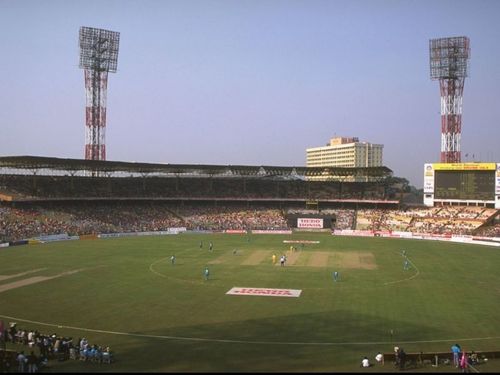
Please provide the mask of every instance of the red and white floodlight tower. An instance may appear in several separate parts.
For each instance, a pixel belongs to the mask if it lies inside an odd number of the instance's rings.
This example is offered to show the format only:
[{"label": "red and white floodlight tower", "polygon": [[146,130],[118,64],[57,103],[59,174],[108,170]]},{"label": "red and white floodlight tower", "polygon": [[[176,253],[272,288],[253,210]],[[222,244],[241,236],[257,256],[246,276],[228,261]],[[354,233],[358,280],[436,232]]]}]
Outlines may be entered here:
[{"label": "red and white floodlight tower", "polygon": [[117,68],[117,64],[119,41],[119,33],[106,30],[87,27],[81,27],[79,34],[80,57],[79,68],[84,69],[86,96],[86,109],[85,160],[106,160],[105,138],[106,116],[106,98],[107,90],[108,72],[116,72]]},{"label": "red and white floodlight tower", "polygon": [[430,40],[430,75],[432,80],[438,79],[440,84],[441,108],[441,154],[440,161],[444,163],[457,163],[461,161],[461,153],[460,146],[464,81],[468,70],[468,62],[470,55],[470,42],[468,37],[451,37]]}]

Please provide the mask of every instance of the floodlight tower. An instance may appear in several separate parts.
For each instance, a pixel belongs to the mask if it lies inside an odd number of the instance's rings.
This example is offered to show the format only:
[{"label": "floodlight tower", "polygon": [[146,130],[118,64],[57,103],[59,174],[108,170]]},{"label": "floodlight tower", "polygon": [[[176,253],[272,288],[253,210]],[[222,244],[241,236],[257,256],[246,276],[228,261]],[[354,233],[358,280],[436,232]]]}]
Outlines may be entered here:
[{"label": "floodlight tower", "polygon": [[470,42],[468,37],[455,37],[434,39],[430,40],[430,75],[432,80],[438,79],[440,84],[441,108],[441,154],[440,161],[446,163],[457,163],[461,161],[461,152],[460,148],[463,94],[464,82],[467,75],[468,67],[468,60],[470,56]]},{"label": "floodlight tower", "polygon": [[108,72],[116,72],[117,68],[117,64],[119,41],[119,33],[107,30],[85,27],[81,27],[79,33],[80,58],[79,67],[84,70],[86,97],[86,113],[85,160],[106,160],[105,138],[106,116],[106,98],[107,90]]}]

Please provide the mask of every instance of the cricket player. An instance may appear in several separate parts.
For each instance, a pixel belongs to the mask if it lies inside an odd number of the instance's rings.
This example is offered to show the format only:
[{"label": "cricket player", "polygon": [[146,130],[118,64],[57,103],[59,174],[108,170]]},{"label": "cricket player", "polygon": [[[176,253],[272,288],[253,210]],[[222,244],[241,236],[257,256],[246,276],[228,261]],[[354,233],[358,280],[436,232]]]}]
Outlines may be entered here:
[{"label": "cricket player", "polygon": [[335,282],[337,282],[339,277],[339,275],[338,271],[334,271],[333,274],[334,283]]},{"label": "cricket player", "polygon": [[209,251],[213,251],[213,244],[211,241],[209,244]]},{"label": "cricket player", "polygon": [[408,270],[409,268],[409,263],[408,259],[405,259],[404,264],[404,270]]},{"label": "cricket player", "polygon": [[171,258],[171,264],[174,265],[175,263],[176,258],[175,255],[172,255]]},{"label": "cricket player", "polygon": [[204,276],[206,278],[204,279],[208,281],[209,277],[209,270],[207,266],[204,271]]}]

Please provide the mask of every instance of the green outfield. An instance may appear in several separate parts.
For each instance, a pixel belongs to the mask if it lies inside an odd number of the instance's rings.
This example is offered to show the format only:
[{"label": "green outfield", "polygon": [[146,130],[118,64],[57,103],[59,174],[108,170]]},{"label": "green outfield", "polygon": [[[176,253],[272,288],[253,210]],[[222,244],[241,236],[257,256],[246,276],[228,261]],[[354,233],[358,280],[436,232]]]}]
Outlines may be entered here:
[{"label": "green outfield", "polygon": [[[360,371],[359,364],[365,354],[372,362],[377,351],[390,352],[395,344],[410,352],[448,351],[456,341],[466,350],[500,350],[500,250],[486,246],[429,241],[371,238],[338,237],[323,233],[297,233],[292,235],[186,234],[176,235],[58,242],[0,249],[0,318],[7,322],[16,321],[18,326],[77,338],[85,336],[91,344],[109,345],[115,354],[115,362],[110,365],[69,361],[52,363],[51,371],[182,371],[199,372]],[[232,287],[293,289],[301,290],[300,297],[226,295]],[[285,240],[317,240],[319,244],[293,244],[298,250],[292,253]],[[391,364],[377,365],[364,371],[393,371]],[[406,251],[410,268],[404,271],[402,250]],[[282,254],[287,254],[287,265],[281,268],[279,259]],[[207,265],[210,271],[209,281],[205,281],[203,272]],[[340,272],[340,280],[334,283],[332,271]],[[495,370],[495,360],[482,369]],[[274,253],[277,257],[276,265],[271,261]],[[171,264],[171,255],[176,257],[175,265]],[[209,251],[209,242],[213,242],[213,251]]]}]

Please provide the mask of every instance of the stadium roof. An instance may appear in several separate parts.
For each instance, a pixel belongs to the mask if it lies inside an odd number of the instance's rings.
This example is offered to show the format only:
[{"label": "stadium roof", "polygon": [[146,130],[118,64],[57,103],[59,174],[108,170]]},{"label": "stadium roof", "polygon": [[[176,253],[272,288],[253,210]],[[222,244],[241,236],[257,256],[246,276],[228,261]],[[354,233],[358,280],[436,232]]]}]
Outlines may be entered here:
[{"label": "stadium roof", "polygon": [[30,170],[37,174],[42,170],[61,171],[69,174],[84,171],[98,172],[99,175],[111,175],[118,173],[139,174],[144,176],[153,175],[188,175],[220,177],[263,177],[299,179],[307,177],[333,176],[342,177],[354,176],[378,178],[390,177],[393,171],[384,166],[363,168],[331,167],[280,166],[261,166],[227,165],[185,164],[170,164],[112,161],[107,161],[31,156],[6,156],[0,158],[0,168],[23,170]]}]

